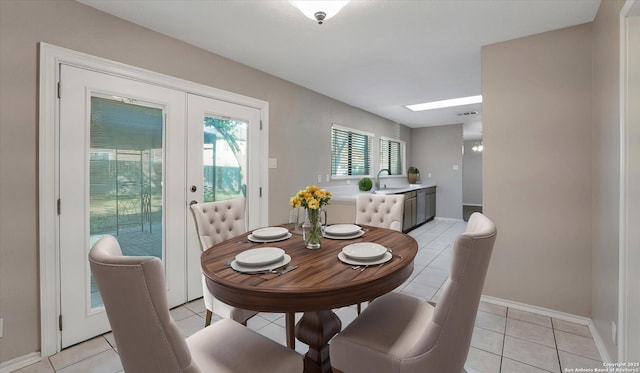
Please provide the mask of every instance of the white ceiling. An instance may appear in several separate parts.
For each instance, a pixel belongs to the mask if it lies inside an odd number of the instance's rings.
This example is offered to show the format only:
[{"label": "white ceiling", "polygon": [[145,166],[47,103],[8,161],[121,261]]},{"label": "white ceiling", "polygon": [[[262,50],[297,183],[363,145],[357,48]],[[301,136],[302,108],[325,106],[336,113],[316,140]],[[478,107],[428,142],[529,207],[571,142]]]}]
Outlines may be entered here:
[{"label": "white ceiling", "polygon": [[[279,0],[77,0],[82,3],[276,76],[399,123],[412,127],[465,123],[465,138],[479,138],[481,127],[481,104],[412,113],[402,105],[481,94],[481,46],[556,29],[593,21],[601,0],[356,0],[349,3],[333,18],[320,25],[304,16],[287,1]],[[479,115],[458,116],[458,113],[478,111]]]}]

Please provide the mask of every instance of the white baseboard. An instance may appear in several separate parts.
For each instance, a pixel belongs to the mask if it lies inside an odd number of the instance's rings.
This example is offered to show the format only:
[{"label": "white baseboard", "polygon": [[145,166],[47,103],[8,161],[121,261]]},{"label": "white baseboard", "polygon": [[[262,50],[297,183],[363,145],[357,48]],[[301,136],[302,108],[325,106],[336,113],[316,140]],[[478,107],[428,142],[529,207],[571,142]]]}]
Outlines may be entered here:
[{"label": "white baseboard", "polygon": [[607,350],[603,341],[602,337],[593,323],[589,323],[589,329],[596,345],[596,347],[600,355],[603,362],[613,362]]},{"label": "white baseboard", "polygon": [[458,222],[463,222],[463,220],[461,219],[450,218],[438,217],[434,217],[434,220],[439,221]]},{"label": "white baseboard", "polygon": [[9,373],[36,363],[40,362],[42,359],[40,352],[33,352],[26,355],[19,357],[13,359],[2,363],[0,363],[0,373]]},{"label": "white baseboard", "polygon": [[597,349],[602,361],[605,362],[611,362],[611,360],[600,335],[594,326],[592,320],[589,318],[571,314],[560,311],[540,307],[518,302],[485,295],[482,295],[481,300],[485,302],[529,312],[557,319],[572,322],[577,324],[584,325],[588,327],[594,340]]}]

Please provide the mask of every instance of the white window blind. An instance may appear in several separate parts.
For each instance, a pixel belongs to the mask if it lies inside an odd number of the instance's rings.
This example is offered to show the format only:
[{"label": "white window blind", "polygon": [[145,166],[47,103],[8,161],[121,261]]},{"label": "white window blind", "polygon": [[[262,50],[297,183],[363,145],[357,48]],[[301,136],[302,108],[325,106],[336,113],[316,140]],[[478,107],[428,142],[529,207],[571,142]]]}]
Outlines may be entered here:
[{"label": "white window blind", "polygon": [[331,172],[332,176],[339,176],[370,175],[370,163],[372,143],[373,136],[368,133],[334,125],[332,128],[331,153]]},{"label": "white window blind", "polygon": [[382,137],[380,140],[380,169],[388,169],[391,175],[403,175],[404,152],[404,143],[405,142]]}]

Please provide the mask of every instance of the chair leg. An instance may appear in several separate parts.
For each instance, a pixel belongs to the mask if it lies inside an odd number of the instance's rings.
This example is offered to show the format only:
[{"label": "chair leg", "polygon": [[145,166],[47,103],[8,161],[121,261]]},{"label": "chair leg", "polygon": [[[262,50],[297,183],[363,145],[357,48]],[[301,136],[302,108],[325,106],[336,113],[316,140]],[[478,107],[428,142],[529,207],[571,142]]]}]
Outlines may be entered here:
[{"label": "chair leg", "polygon": [[286,341],[287,345],[291,350],[295,350],[295,339],[296,341],[295,332],[295,313],[291,312],[287,313],[286,314]]},{"label": "chair leg", "polygon": [[212,311],[207,309],[206,313],[205,322],[205,327],[209,326],[211,324],[212,316]]},{"label": "chair leg", "polygon": [[361,303],[358,303],[357,306],[357,315],[360,315],[361,311]]}]

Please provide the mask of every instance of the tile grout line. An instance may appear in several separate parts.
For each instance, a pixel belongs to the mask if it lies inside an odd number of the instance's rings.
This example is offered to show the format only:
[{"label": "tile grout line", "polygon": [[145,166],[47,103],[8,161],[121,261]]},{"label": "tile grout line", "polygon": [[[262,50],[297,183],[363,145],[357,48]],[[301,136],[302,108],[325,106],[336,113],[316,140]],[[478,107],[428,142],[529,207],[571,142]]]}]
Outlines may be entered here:
[{"label": "tile grout line", "polygon": [[559,354],[559,349],[557,340],[556,335],[556,330],[553,324],[553,320],[551,320],[553,336],[554,336],[554,342],[556,346],[556,353],[558,361],[558,365],[560,369],[561,373],[562,371],[562,365]]},{"label": "tile grout line", "polygon": [[[506,342],[506,319],[505,322],[505,331],[503,335],[503,337],[500,359],[500,365],[499,372],[502,372],[502,366],[504,359],[504,350]],[[505,314],[505,320],[508,315],[508,309],[507,307]]]}]

